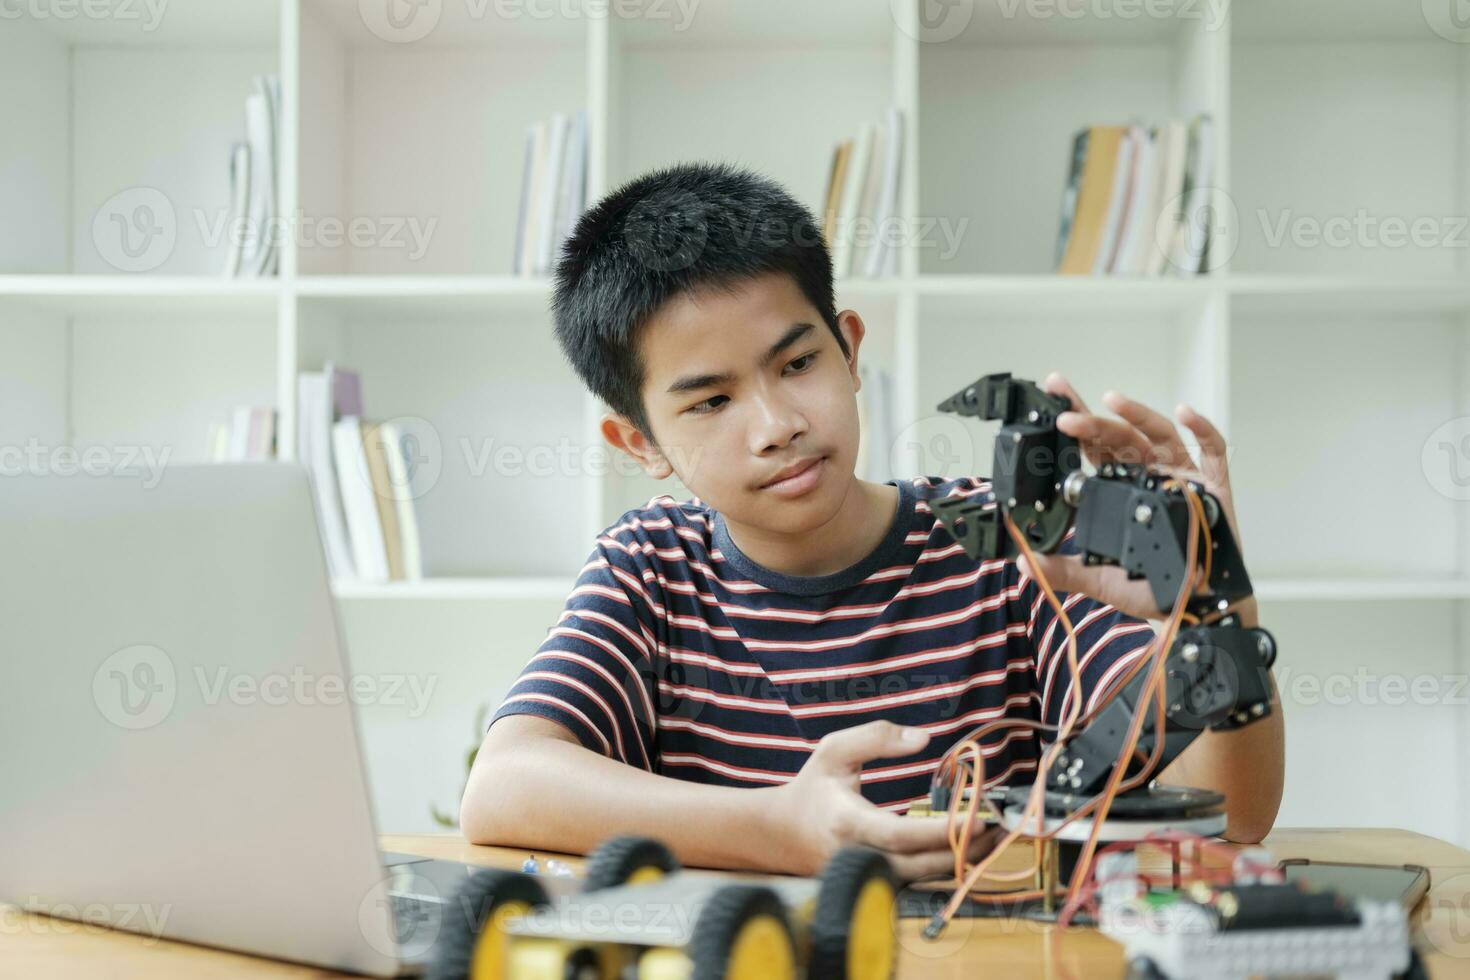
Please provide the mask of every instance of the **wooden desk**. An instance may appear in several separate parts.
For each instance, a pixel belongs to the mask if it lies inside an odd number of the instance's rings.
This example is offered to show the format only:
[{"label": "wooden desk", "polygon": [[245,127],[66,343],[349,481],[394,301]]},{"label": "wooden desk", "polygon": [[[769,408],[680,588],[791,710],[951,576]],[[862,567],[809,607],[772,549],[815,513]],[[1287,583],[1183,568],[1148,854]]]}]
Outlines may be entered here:
[{"label": "wooden desk", "polygon": [[[84,976],[124,980],[232,980],[236,978],[336,978],[341,974],[119,932],[8,909],[0,919],[0,975],[35,980]],[[1023,921],[957,920],[941,939],[931,944],[920,937],[921,921],[906,920],[900,924],[900,978],[971,978],[979,976],[1089,980],[1124,975],[1120,947],[1090,930],[1072,929],[1054,946],[1048,940],[1051,927]],[[1431,890],[1416,914],[1431,977],[1470,979],[1470,852],[1430,837],[1399,830],[1281,829],[1265,842],[1275,857],[1374,863],[1417,863],[1431,868]],[[473,846],[454,835],[417,836],[385,835],[383,848],[487,866],[519,867],[525,852]]]}]

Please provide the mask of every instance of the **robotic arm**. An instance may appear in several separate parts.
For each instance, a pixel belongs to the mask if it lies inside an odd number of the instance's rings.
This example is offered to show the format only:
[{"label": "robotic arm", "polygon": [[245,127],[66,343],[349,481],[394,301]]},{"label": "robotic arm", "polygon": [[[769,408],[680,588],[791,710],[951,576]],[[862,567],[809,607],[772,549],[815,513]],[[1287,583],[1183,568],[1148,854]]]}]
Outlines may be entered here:
[{"label": "robotic arm", "polygon": [[[995,444],[992,484],[996,502],[957,497],[933,501],[932,511],[970,557],[979,560],[1016,557],[1018,550],[1004,523],[1008,515],[1034,551],[1055,552],[1074,526],[1077,550],[1085,563],[1122,566],[1131,579],[1147,579],[1162,615],[1171,613],[1186,575],[1189,504],[1180,486],[1138,464],[1104,463],[1094,475],[1084,471],[1077,441],[1056,429],[1057,416],[1072,408],[1067,398],[1048,394],[1034,384],[1003,373],[984,376],[940,404],[939,410],[1002,422]],[[1270,714],[1268,671],[1275,658],[1276,644],[1267,630],[1243,627],[1229,606],[1251,595],[1252,587],[1227,520],[1217,500],[1199,484],[1189,484],[1204,505],[1208,534],[1202,528],[1198,561],[1209,568],[1208,590],[1188,597],[1186,609],[1195,624],[1180,630],[1166,657],[1166,719],[1161,733],[1147,716],[1138,745],[1145,759],[1160,738],[1164,743],[1156,770],[1161,771],[1206,728],[1233,730]],[[1096,718],[1072,737],[1048,775],[1048,789],[1066,796],[1091,796],[1104,787],[1119,756],[1135,713],[1149,710],[1140,697],[1146,680],[1141,673],[1109,699]]]}]

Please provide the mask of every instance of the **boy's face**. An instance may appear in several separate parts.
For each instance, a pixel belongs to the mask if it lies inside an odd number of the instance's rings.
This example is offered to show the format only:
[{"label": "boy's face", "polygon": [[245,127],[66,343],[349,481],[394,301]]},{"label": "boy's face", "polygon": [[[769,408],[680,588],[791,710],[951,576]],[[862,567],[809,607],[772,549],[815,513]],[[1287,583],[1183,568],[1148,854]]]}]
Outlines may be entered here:
[{"label": "boy's face", "polygon": [[609,417],[602,428],[609,440],[638,459],[649,476],[663,478],[675,472],[690,491],[738,525],[781,534],[797,534],[817,528],[832,518],[850,490],[859,441],[857,355],[865,327],[856,313],[843,310],[838,319],[852,357],[845,358],[834,336],[789,275],[773,274],[741,283],[733,294],[713,290],[674,298],[645,325],[637,341],[644,369],[643,398],[653,443],[618,415]]}]

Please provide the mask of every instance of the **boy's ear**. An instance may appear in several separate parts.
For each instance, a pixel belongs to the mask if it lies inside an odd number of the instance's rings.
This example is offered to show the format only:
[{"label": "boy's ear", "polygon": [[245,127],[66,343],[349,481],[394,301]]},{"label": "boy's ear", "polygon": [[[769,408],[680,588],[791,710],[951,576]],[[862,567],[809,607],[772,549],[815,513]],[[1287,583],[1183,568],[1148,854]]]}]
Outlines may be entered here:
[{"label": "boy's ear", "polygon": [[626,417],[617,413],[610,412],[603,415],[599,427],[604,439],[611,445],[635,460],[650,478],[662,480],[673,474],[672,466],[651,439]]},{"label": "boy's ear", "polygon": [[860,347],[865,335],[865,326],[859,314],[849,309],[838,313],[838,327],[848,347],[848,355],[847,359],[850,373],[854,382],[854,391],[860,390],[862,381],[859,371],[858,355]]}]

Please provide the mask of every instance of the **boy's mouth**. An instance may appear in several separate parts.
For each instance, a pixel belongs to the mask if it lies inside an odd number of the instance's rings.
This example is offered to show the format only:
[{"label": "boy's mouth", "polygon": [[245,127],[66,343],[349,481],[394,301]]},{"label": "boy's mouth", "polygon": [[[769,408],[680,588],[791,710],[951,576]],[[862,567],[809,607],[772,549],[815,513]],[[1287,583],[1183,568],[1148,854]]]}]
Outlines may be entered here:
[{"label": "boy's mouth", "polygon": [[771,479],[760,485],[759,489],[771,492],[781,496],[792,497],[803,495],[815,487],[820,480],[825,470],[825,456],[815,456],[800,460],[778,471]]}]

